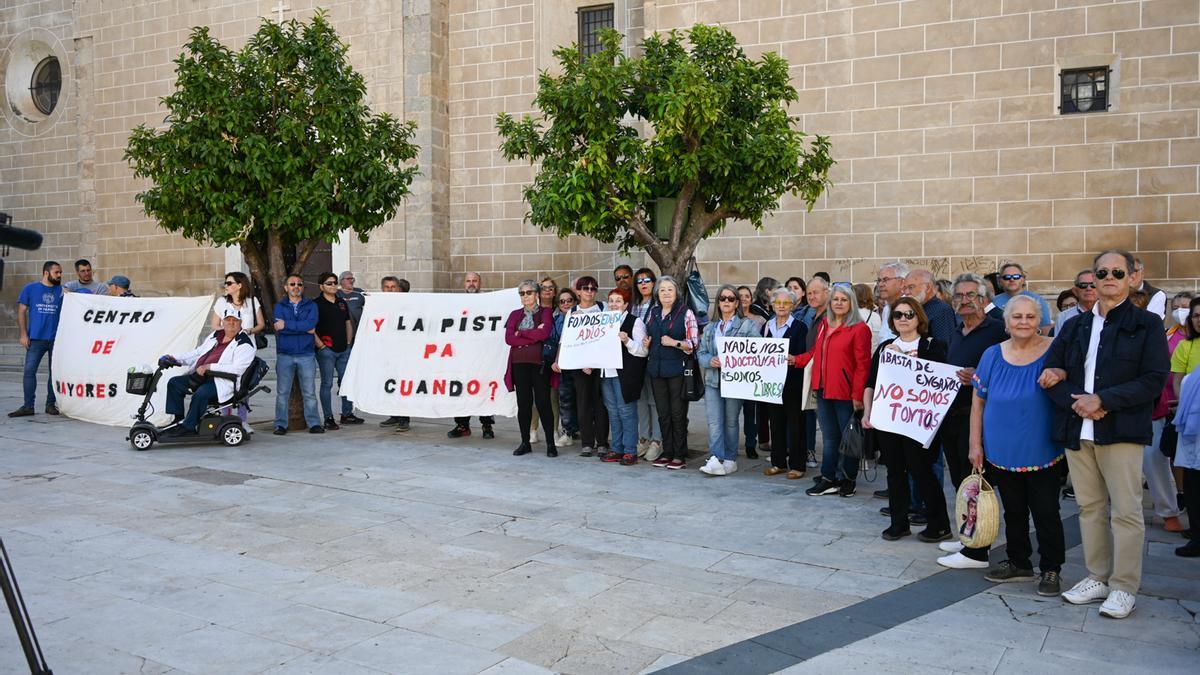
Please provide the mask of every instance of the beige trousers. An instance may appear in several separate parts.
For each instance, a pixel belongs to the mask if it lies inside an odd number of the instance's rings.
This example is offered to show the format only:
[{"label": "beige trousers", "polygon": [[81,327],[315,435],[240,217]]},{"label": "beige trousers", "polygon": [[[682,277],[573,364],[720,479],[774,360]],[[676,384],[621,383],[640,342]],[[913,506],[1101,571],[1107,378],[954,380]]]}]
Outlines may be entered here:
[{"label": "beige trousers", "polygon": [[1103,445],[1083,440],[1079,451],[1067,450],[1066,454],[1077,502],[1085,564],[1091,577],[1112,587],[1136,595],[1140,585],[1144,548],[1145,530],[1142,509],[1142,446],[1130,443]]}]

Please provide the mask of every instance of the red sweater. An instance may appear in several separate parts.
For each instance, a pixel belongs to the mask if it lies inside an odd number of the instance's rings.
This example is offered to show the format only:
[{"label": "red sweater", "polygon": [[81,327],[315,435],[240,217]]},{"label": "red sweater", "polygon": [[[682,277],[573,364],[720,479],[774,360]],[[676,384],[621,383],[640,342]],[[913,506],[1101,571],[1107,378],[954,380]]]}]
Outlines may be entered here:
[{"label": "red sweater", "polygon": [[871,355],[871,331],[867,324],[861,322],[849,327],[839,327],[830,331],[826,318],[822,318],[816,328],[817,334],[812,351],[797,356],[794,366],[804,368],[810,361],[814,361],[811,385],[812,390],[822,390],[824,398],[835,400],[861,400],[869,371]]}]

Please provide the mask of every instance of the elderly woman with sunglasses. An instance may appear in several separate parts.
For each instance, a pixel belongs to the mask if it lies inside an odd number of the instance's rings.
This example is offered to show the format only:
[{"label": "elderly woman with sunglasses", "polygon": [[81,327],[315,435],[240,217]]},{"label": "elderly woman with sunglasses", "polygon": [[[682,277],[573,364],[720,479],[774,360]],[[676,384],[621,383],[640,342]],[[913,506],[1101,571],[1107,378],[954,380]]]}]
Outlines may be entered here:
[{"label": "elderly woman with sunglasses", "polygon": [[687,305],[679,286],[673,277],[664,274],[657,282],[655,295],[658,302],[649,312],[645,345],[649,351],[647,370],[656,404],[663,435],[663,455],[654,460],[653,466],[677,470],[685,468],[687,451],[687,401],[684,396],[683,370],[685,357],[696,349],[699,335],[696,317]]},{"label": "elderly woman with sunglasses", "polygon": [[[545,429],[554,429],[549,395],[550,389],[549,374],[543,363],[543,344],[550,337],[553,326],[552,310],[540,305],[538,285],[532,279],[519,283],[518,290],[522,307],[510,313],[505,325],[505,339],[510,348],[505,384],[508,389],[516,392],[518,404],[518,423],[522,442],[512,453],[518,457],[532,452],[530,440],[530,423],[535,403]],[[547,433],[546,450],[547,456],[554,457],[558,454],[553,438]]]},{"label": "elderly woman with sunglasses", "polygon": [[[877,443],[881,453],[881,462],[886,465],[891,525],[881,533],[884,540],[895,541],[911,534],[908,517],[910,501],[909,475],[911,475],[926,505],[928,522],[926,529],[917,536],[924,542],[939,542],[949,539],[951,534],[945,496],[933,470],[933,462],[938,453],[936,440],[928,450],[918,442],[900,434],[877,430]],[[862,398],[864,428],[871,428],[870,419],[875,389],[877,384],[880,353],[890,350],[936,362],[946,362],[948,345],[929,335],[929,323],[921,303],[911,296],[902,296],[893,302],[888,321],[889,327],[897,337],[883,341],[875,351]]]},{"label": "elderly woman with sunglasses", "polygon": [[[600,370],[589,368],[568,371],[573,384],[582,444],[581,457],[590,457],[608,452],[608,431],[609,423],[607,411],[602,402]],[[588,313],[604,311],[604,304],[596,300],[598,283],[594,277],[582,276],[575,283],[575,289],[579,295],[580,300],[578,305],[568,313]],[[556,372],[561,372],[560,367],[556,361],[553,367]]]},{"label": "elderly woman with sunglasses", "polygon": [[742,316],[735,287],[726,283],[717,290],[715,305],[711,315],[712,319],[702,334],[698,358],[703,371],[706,390],[705,405],[708,422],[710,458],[700,471],[708,475],[721,476],[735,473],[739,435],[738,415],[744,401],[734,398],[722,398],[720,388],[720,372],[721,364],[717,343],[717,337],[757,337],[759,333],[758,324],[748,318]]},{"label": "elderly woman with sunglasses", "polygon": [[[639,431],[638,454],[651,462],[662,454],[662,434],[658,419],[658,413],[649,380],[645,379],[642,392],[638,400],[637,408]],[[640,319],[645,326],[651,307],[656,304],[653,293],[657,279],[655,273],[648,268],[643,267],[637,270],[634,275],[633,299],[630,304],[629,311]]]}]

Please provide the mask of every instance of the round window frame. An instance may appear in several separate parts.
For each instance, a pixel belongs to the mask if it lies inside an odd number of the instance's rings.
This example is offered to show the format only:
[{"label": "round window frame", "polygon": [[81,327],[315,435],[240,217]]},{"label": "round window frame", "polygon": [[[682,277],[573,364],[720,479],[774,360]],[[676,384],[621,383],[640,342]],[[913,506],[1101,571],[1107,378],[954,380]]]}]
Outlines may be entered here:
[{"label": "round window frame", "polygon": [[[62,71],[60,59],[55,55],[51,54],[42,59],[35,67],[30,79],[30,91],[33,104],[40,113],[49,117],[57,108],[62,94]],[[48,82],[39,82],[39,77],[45,74],[52,65],[57,72],[57,80],[52,80]],[[52,99],[46,107],[41,97],[48,84],[56,85],[51,95]]]}]

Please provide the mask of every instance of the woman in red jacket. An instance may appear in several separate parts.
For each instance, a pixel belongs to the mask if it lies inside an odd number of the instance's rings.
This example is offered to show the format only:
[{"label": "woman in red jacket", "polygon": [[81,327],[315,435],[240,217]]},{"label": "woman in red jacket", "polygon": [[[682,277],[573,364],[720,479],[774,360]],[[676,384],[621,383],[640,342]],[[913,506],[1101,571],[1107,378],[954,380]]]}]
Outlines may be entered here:
[{"label": "woman in red jacket", "polygon": [[845,498],[855,495],[859,459],[844,457],[838,467],[839,448],[844,430],[853,414],[863,409],[862,397],[870,366],[871,330],[861,319],[853,287],[833,286],[829,303],[829,309],[816,327],[816,336],[812,350],[795,358],[795,367],[805,367],[812,361],[811,389],[817,396],[817,415],[823,438],[823,455],[820,475],[815,485],[805,492],[811,496],[838,494]]},{"label": "woman in red jacket", "polygon": [[553,416],[550,404],[550,373],[543,363],[543,342],[549,338],[554,324],[551,308],[540,306],[538,294],[539,287],[533,280],[525,280],[518,287],[522,307],[512,312],[506,321],[505,330],[506,343],[510,346],[509,365],[505,380],[508,389],[516,392],[518,403],[518,421],[522,443],[512,453],[518,456],[532,452],[530,441],[530,426],[533,408],[535,404],[540,416],[543,428],[547,430],[546,451],[548,456],[555,457],[557,452],[553,436],[549,431],[553,429]]}]

